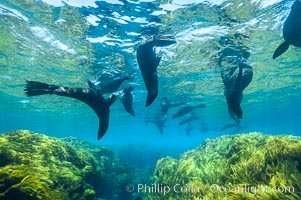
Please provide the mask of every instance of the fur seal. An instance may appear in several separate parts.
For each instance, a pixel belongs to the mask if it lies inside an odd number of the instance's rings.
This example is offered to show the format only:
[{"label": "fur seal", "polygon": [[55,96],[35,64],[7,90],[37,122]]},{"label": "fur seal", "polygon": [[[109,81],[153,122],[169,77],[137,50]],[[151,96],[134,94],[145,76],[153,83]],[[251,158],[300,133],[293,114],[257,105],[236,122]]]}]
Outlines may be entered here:
[{"label": "fur seal", "polygon": [[227,124],[222,127],[221,132],[223,132],[228,129],[230,130],[226,132],[235,133],[241,132],[240,131],[245,129],[247,127],[243,126],[242,126],[238,123],[231,123]]},{"label": "fur seal", "polygon": [[89,87],[92,89],[99,91],[101,95],[106,94],[116,92],[124,81],[132,79],[131,77],[126,76],[124,77],[120,77],[114,78],[108,81],[98,82],[98,84],[96,84],[89,80],[87,80]]},{"label": "fur seal", "polygon": [[172,120],[173,119],[184,116],[186,114],[190,112],[194,109],[199,108],[205,108],[205,104],[201,103],[203,104],[201,104],[194,106],[190,106],[190,105],[182,107],[181,109],[176,112],[178,113],[176,113],[172,116]]},{"label": "fur seal", "polygon": [[185,130],[185,134],[189,137],[190,137],[190,133],[191,133],[194,127],[193,127],[192,123],[188,123]]},{"label": "fur seal", "polygon": [[134,88],[131,86],[127,86],[129,87],[124,88],[122,97],[121,98],[122,103],[126,111],[132,115],[133,116],[135,116],[135,111],[134,111],[132,106],[133,100],[133,96],[131,92]]},{"label": "fur seal", "polygon": [[192,115],[187,118],[179,122],[180,127],[181,126],[187,123],[193,121],[201,119],[197,116],[193,115]]},{"label": "fur seal", "polygon": [[146,40],[138,47],[136,56],[137,58],[138,64],[148,93],[147,95],[146,106],[150,106],[154,100],[155,100],[158,95],[158,83],[157,68],[161,60],[161,57],[156,55],[156,53],[154,49],[154,47],[161,47],[171,45],[175,43],[176,43],[175,38],[171,36],[163,35],[158,35],[160,36],[155,36],[150,38]]},{"label": "fur seal", "polygon": [[198,128],[200,132],[204,133],[208,132],[209,129],[208,124],[207,122],[202,122]]},{"label": "fur seal", "polygon": [[160,102],[161,111],[163,115],[167,115],[167,113],[169,109],[169,108],[176,107],[182,105],[183,105],[186,103],[184,102],[171,103],[167,98],[168,97],[163,97],[161,101]]},{"label": "fur seal", "polygon": [[99,118],[99,125],[98,136],[97,138],[98,140],[102,138],[108,129],[109,123],[110,106],[115,102],[118,97],[117,95],[113,94],[108,98],[106,100],[100,93],[100,92],[93,88],[78,88],[61,86],[53,85],[36,81],[26,81],[26,85],[24,91],[28,97],[41,95],[48,94],[53,94],[61,96],[70,97],[81,101],[85,103],[91,107]]},{"label": "fur seal", "polygon": [[236,131],[239,131],[240,129],[240,124],[234,123],[230,123],[225,125],[221,128],[221,132],[225,131],[226,129],[235,128],[236,128]]},{"label": "fur seal", "polygon": [[160,117],[155,119],[150,118],[146,118],[145,120],[146,126],[148,123],[152,123],[155,124],[158,129],[159,130],[161,135],[163,135],[163,130],[165,126],[166,120],[168,120],[164,117]]},{"label": "fur seal", "polygon": [[291,8],[291,10],[288,17],[287,18],[284,23],[283,30],[283,37],[285,41],[281,44],[278,46],[273,55],[273,59],[277,58],[278,57],[286,51],[289,47],[291,45],[298,47],[301,47],[301,2],[300,0],[296,0],[293,4]]},{"label": "fur seal", "polygon": [[230,115],[236,122],[237,123],[239,123],[243,116],[242,108],[241,108],[240,104],[242,100],[243,96],[242,91],[249,85],[251,81],[253,76],[253,72],[252,67],[244,63],[245,62],[238,61],[238,63],[236,67],[232,67],[225,70],[222,70],[221,73],[222,79],[225,87],[225,91],[226,101],[228,106],[228,110]]}]

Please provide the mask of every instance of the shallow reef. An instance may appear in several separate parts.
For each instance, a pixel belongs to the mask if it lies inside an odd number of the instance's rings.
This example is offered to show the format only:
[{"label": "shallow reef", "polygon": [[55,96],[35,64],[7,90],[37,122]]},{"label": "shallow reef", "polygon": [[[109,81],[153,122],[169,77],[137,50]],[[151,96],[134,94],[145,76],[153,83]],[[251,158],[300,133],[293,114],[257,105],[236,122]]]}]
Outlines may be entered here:
[{"label": "shallow reef", "polygon": [[214,139],[207,140],[197,148],[189,151],[181,155],[179,159],[175,159],[168,157],[158,160],[152,181],[153,185],[146,189],[144,187],[140,192],[144,193],[144,199],[173,199],[210,200],[215,199],[252,200],[258,199],[266,200],[285,199],[292,200],[301,199],[301,137],[282,135],[273,136],[260,133],[251,133],[247,134],[231,135],[224,136]]},{"label": "shallow reef", "polygon": [[0,135],[0,200],[7,200],[72,200],[113,199],[129,199],[130,197],[128,193],[122,189],[131,181],[133,177],[131,168],[114,157],[113,152],[106,148],[96,146],[74,138],[58,139],[35,133],[25,130],[19,130]]}]

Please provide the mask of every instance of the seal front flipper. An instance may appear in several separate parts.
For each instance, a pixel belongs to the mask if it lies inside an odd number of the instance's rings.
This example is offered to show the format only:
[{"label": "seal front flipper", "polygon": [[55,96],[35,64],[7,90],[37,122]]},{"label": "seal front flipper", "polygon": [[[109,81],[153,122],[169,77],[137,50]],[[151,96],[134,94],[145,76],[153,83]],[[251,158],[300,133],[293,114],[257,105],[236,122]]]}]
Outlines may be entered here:
[{"label": "seal front flipper", "polygon": [[97,139],[99,140],[103,137],[107,130],[109,125],[109,124],[110,106],[118,99],[118,95],[114,94],[111,94],[110,97],[105,100],[105,104],[102,109],[102,112],[98,113],[97,114],[99,118],[99,124],[98,135]]},{"label": "seal front flipper", "polygon": [[31,96],[36,96],[46,94],[54,94],[54,91],[59,88],[59,86],[53,85],[48,84],[37,81],[32,81],[26,80],[26,85],[24,91],[26,95],[26,96],[30,97]]},{"label": "seal front flipper", "polygon": [[273,59],[274,59],[278,57],[286,51],[287,51],[287,48],[288,50],[290,44],[286,41],[284,42],[278,46],[273,55]]},{"label": "seal front flipper", "polygon": [[109,124],[109,114],[105,114],[107,115],[103,115],[99,116],[99,124],[98,135],[97,139],[100,140],[105,134],[108,128]]},{"label": "seal front flipper", "polygon": [[102,110],[101,112],[97,112],[97,114],[99,118],[99,124],[98,135],[97,139],[99,140],[103,137],[107,130],[109,125],[109,124],[110,106],[118,99],[118,95],[114,94],[111,94],[109,98],[106,99],[104,105],[102,106]]}]

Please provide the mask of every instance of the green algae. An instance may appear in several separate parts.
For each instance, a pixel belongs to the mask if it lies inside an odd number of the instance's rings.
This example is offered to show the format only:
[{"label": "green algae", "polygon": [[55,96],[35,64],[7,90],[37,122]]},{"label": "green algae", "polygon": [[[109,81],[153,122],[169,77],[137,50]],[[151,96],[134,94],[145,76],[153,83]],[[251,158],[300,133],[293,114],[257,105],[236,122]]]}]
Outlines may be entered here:
[{"label": "green algae", "polygon": [[131,177],[130,168],[115,158],[113,152],[105,148],[95,146],[74,138],[70,138],[62,140],[53,138],[41,134],[37,134],[24,130],[0,134],[0,199],[20,199],[24,200],[29,199],[36,199],[51,200],[55,199],[62,200],[90,200],[98,198],[114,199],[127,198],[121,189],[126,183],[130,182]]},{"label": "green algae", "polygon": [[[167,193],[146,194],[145,199],[251,199],[258,199],[262,200],[271,199],[301,199],[301,137],[281,135],[282,136],[270,136],[258,133],[225,136],[211,140],[207,140],[196,149],[186,152],[177,160],[169,157],[160,159],[157,163],[153,178],[154,183],[170,187],[171,191]],[[173,186],[177,185],[185,187],[189,191],[179,192],[179,187],[175,193]]]}]

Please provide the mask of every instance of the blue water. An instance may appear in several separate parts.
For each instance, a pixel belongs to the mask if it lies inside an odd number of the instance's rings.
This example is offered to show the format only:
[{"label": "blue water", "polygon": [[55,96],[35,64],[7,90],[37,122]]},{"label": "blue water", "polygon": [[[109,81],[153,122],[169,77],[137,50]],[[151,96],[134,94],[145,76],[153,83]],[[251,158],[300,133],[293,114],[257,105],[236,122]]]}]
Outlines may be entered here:
[{"label": "blue water", "polygon": [[[221,0],[158,1],[154,0],[107,0],[103,1],[87,0],[30,0],[26,1],[0,0],[0,133],[20,129],[27,129],[59,138],[73,136],[104,146],[114,147],[133,146],[143,151],[147,148],[156,149],[165,155],[176,155],[188,149],[194,148],[207,138],[214,138],[225,134],[246,133],[256,131],[268,134],[284,134],[301,135],[300,115],[301,111],[301,67],[300,48],[292,47],[279,58],[272,60],[272,55],[277,46],[282,42],[282,27],[293,1],[289,0],[249,0],[245,1]],[[25,80],[34,80],[54,84],[78,87],[87,87],[86,79],[96,80],[99,74],[115,72],[121,73],[135,77],[130,83],[134,88],[134,109],[136,113],[134,117],[125,112],[119,100],[111,108],[110,125],[106,135],[97,142],[98,119],[92,110],[81,102],[67,98],[47,95],[29,98],[23,94]],[[254,76],[252,82],[245,90],[242,105],[244,117],[240,124],[244,128],[240,131],[228,130],[221,132],[221,128],[232,121],[228,113],[220,73],[215,60],[220,45],[218,42],[222,36],[233,36],[236,32],[248,36],[241,41],[248,49],[251,55],[247,63],[253,67]],[[137,46],[144,36],[160,33],[174,35],[178,44],[156,49],[163,58],[158,68],[159,84],[159,96],[150,108],[145,108],[146,90],[135,57]],[[171,116],[180,108],[169,109],[167,122],[162,136],[153,124],[145,125],[145,116],[149,113],[160,112],[159,101],[164,95],[171,100],[184,101],[191,104],[206,103],[206,108],[196,111],[200,119],[192,124],[193,128],[189,138],[185,133],[186,126],[178,126],[180,119],[172,120]],[[200,131],[198,127],[204,123],[208,124],[208,130]]]}]

